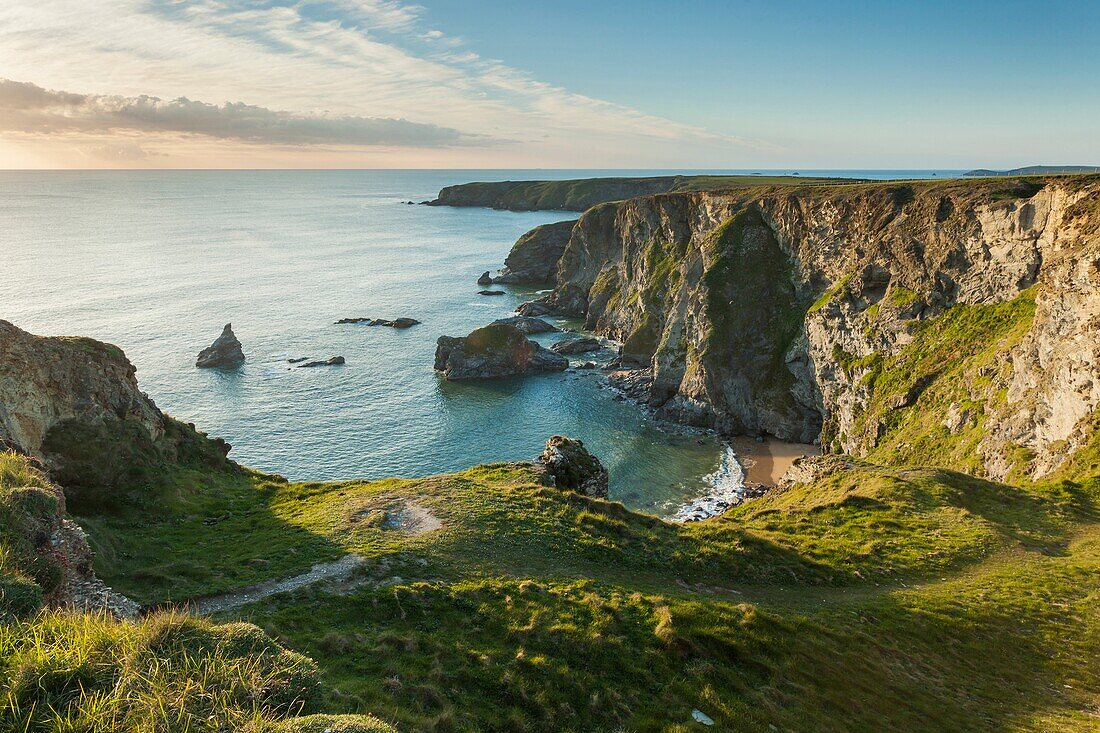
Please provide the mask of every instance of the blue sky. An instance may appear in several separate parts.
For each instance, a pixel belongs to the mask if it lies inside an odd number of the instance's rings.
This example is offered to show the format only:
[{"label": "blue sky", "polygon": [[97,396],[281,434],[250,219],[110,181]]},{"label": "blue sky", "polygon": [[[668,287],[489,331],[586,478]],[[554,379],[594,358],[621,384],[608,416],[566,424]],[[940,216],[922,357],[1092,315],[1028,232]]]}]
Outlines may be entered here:
[{"label": "blue sky", "polygon": [[1100,164],[1100,2],[941,2],[582,2],[500,2],[490,0],[163,0],[8,0],[0,16],[0,121],[0,167],[135,165],[560,167],[861,168],[1012,166],[1030,164]]}]

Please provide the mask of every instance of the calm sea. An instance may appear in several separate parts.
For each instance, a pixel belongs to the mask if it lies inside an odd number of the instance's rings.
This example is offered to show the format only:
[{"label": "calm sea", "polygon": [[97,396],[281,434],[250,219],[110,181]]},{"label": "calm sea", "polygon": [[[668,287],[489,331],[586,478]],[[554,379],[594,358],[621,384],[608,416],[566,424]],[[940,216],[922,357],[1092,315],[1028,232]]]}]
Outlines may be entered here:
[{"label": "calm sea", "polygon": [[[460,335],[510,313],[534,291],[511,287],[503,298],[478,296],[477,275],[499,268],[515,238],[536,225],[577,216],[554,212],[522,213],[403,205],[401,201],[430,199],[444,186],[465,181],[654,174],[664,171],[449,171],[340,171],[0,172],[0,317],[42,335],[85,335],[120,345],[137,367],[141,387],[167,412],[233,444],[232,458],[249,466],[299,479],[417,476],[460,469],[482,462],[527,459],[538,454],[548,435],[560,433],[582,438],[611,468],[612,496],[634,508],[665,513],[705,490],[723,451],[715,441],[671,436],[652,426],[635,406],[613,400],[598,373],[572,373],[472,384],[445,383],[431,369],[437,336]],[[215,338],[230,321],[249,358],[235,373],[194,368],[195,355]],[[424,323],[409,330],[333,325],[340,317],[413,317]],[[885,178],[948,176],[952,171],[806,171],[801,174]],[[294,369],[287,358],[325,358],[344,355],[346,367]]]}]

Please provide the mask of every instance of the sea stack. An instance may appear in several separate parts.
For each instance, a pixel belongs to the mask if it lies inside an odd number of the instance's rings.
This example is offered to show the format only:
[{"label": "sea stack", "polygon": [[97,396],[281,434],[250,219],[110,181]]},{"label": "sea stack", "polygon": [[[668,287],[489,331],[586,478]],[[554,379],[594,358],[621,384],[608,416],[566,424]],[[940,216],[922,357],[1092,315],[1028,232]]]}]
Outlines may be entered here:
[{"label": "sea stack", "polygon": [[477,284],[482,286],[491,285],[493,281],[490,271],[486,271],[477,279]]},{"label": "sea stack", "polygon": [[515,326],[500,324],[477,329],[465,337],[454,337],[442,336],[438,339],[434,368],[450,380],[481,379],[527,374],[564,371],[568,366],[568,359],[530,340]]},{"label": "sea stack", "polygon": [[246,360],[241,344],[233,332],[230,324],[226,324],[221,334],[211,345],[199,353],[196,363],[197,368],[230,368],[237,367]]}]

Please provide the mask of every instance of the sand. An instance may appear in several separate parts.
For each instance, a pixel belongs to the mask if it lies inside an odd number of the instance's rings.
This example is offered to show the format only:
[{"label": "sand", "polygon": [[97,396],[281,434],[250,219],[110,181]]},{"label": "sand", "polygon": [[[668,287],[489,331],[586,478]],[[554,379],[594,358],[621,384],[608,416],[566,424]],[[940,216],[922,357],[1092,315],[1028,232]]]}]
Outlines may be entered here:
[{"label": "sand", "polygon": [[748,482],[770,486],[775,485],[795,460],[804,455],[820,455],[820,446],[784,442],[769,438],[760,444],[751,438],[737,438],[732,441],[734,449],[745,468]]}]

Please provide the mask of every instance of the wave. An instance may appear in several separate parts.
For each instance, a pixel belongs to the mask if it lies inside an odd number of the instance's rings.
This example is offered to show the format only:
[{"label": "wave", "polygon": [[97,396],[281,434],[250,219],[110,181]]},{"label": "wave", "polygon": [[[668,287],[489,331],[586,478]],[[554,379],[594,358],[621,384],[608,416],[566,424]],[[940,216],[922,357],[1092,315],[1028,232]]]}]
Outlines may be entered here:
[{"label": "wave", "polygon": [[704,477],[712,489],[707,493],[682,506],[670,517],[670,521],[681,522],[697,521],[721,514],[729,508],[740,504],[746,497],[745,470],[732,447],[726,444],[719,466],[715,472]]}]

